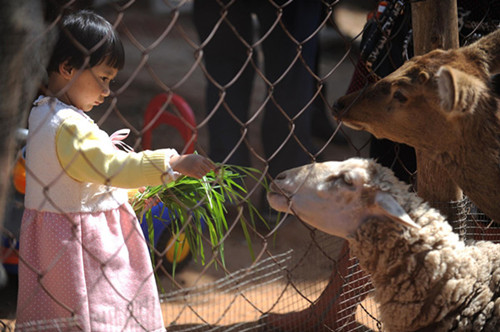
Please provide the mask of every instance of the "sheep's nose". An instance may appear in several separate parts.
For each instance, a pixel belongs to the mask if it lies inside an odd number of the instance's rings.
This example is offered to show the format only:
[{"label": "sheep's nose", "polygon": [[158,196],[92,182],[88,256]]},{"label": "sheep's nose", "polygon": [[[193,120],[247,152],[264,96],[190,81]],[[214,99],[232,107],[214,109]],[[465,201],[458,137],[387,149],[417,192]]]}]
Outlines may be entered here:
[{"label": "sheep's nose", "polygon": [[275,178],[275,180],[285,180],[286,178],[286,173],[284,172],[282,172],[278,174]]},{"label": "sheep's nose", "polygon": [[270,190],[273,191],[277,192],[281,192],[282,190],[281,186],[285,183],[287,177],[286,175],[286,171],[284,171],[280,173],[271,181],[270,186]]}]

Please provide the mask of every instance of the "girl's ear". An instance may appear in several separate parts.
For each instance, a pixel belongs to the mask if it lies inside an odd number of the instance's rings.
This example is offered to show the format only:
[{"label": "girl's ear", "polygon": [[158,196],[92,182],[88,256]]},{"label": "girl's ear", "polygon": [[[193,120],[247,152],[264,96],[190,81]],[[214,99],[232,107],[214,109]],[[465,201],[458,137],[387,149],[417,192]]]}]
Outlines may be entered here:
[{"label": "girl's ear", "polygon": [[70,65],[68,60],[65,61],[59,64],[59,74],[68,80],[72,78],[75,71],[75,69]]}]

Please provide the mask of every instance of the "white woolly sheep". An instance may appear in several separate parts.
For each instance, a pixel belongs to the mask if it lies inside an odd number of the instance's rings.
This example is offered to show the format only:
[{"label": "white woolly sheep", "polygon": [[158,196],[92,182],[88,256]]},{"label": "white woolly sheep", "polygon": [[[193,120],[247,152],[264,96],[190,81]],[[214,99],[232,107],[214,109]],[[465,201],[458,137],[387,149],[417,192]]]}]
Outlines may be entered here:
[{"label": "white woolly sheep", "polygon": [[500,244],[482,241],[468,246],[462,241],[439,212],[432,208],[393,175],[392,171],[368,159],[353,158],[342,162],[317,163],[284,171],[278,175],[271,185],[268,200],[271,206],[278,211],[292,213],[305,222],[324,232],[345,238],[349,241],[352,253],[358,258],[361,267],[371,275],[375,298],[380,305],[380,317],[385,331],[500,331]]}]

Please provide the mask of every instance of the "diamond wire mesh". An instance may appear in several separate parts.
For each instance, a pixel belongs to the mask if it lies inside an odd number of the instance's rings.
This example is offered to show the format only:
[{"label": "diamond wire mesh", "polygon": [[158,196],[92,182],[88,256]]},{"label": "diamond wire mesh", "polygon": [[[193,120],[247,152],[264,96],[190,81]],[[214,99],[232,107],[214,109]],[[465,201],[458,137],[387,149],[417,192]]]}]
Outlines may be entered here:
[{"label": "diamond wire mesh", "polygon": [[[270,180],[283,166],[283,151],[299,151],[296,161],[285,152],[285,166],[323,160],[341,160],[351,156],[370,156],[370,139],[369,135],[338,126],[330,115],[332,102],[349,89],[356,89],[367,80],[356,68],[360,42],[369,6],[350,6],[348,1],[318,1],[314,4],[298,1],[256,1],[252,3],[237,1],[164,1],[96,2],[93,8],[115,25],[123,39],[127,64],[117,77],[112,96],[106,104],[93,111],[92,115],[101,128],[109,132],[125,127],[132,130],[127,142],[138,151],[143,147],[142,137],[153,127],[143,121],[148,102],[162,92],[182,97],[194,112],[195,124],[187,127],[197,135],[187,139],[167,125],[155,129],[152,148],[173,147],[180,152],[186,152],[192,142],[199,153],[211,156],[215,161],[248,164],[260,169]],[[231,233],[225,238],[226,265],[222,266],[219,257],[206,250],[207,264],[193,261],[173,275],[157,262],[156,266],[164,321],[169,331],[251,331],[256,330],[319,331],[350,331],[383,330],[377,316],[376,304],[369,295],[372,290],[368,276],[361,271],[355,259],[348,256],[348,248],[343,241],[307,227],[289,215],[272,230],[259,226],[252,228],[252,239],[257,259],[252,261],[238,226],[238,207],[227,207]],[[468,201],[450,203],[460,218],[452,224],[464,238],[498,240],[496,227]],[[70,319],[29,322],[25,330],[51,329],[56,326],[65,329],[79,328],[78,317]],[[392,165],[402,165],[403,173],[411,181],[415,174],[410,161],[400,154],[400,147],[384,146]],[[3,232],[7,240],[4,257],[17,252],[18,229],[8,219]],[[261,183],[250,183],[250,198],[268,218],[271,213],[263,200]],[[180,115],[179,107],[169,97],[161,109]],[[279,46],[288,49],[287,57],[273,63],[271,51],[280,52]],[[301,26],[304,30],[294,30],[299,19],[308,20],[313,26]],[[11,328],[15,317],[1,317],[6,329]],[[215,70],[228,67],[232,56],[236,67],[221,73]],[[280,88],[282,84],[291,88],[283,96]],[[292,8],[298,10],[299,16],[287,16]],[[233,129],[239,137],[230,137]],[[272,111],[276,117],[266,119]],[[292,99],[297,105],[289,106]],[[218,39],[223,31],[225,38]]]}]

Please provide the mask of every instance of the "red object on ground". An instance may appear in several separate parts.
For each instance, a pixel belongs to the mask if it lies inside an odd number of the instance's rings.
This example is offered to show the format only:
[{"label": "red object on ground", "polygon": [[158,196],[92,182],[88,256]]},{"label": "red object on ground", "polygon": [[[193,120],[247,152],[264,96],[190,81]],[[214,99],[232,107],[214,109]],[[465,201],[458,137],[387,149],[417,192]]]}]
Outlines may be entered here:
[{"label": "red object on ground", "polygon": [[[162,93],[155,96],[149,103],[144,116],[144,132],[142,138],[142,145],[143,149],[151,149],[152,137],[152,133],[159,125],[164,124],[169,125],[177,129],[186,144],[183,153],[193,153],[195,149],[194,147],[197,139],[196,124],[194,113],[186,101],[178,95],[170,93]],[[172,113],[167,109],[172,105],[177,109],[178,114]]]}]

